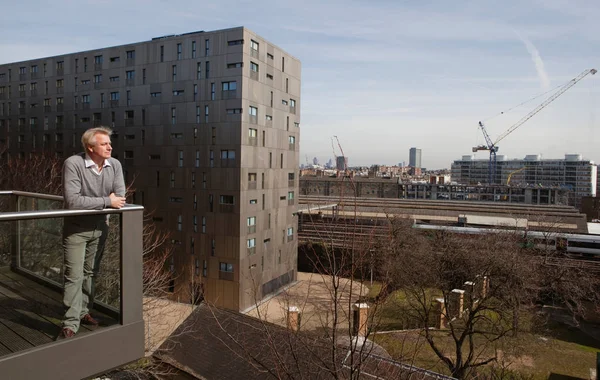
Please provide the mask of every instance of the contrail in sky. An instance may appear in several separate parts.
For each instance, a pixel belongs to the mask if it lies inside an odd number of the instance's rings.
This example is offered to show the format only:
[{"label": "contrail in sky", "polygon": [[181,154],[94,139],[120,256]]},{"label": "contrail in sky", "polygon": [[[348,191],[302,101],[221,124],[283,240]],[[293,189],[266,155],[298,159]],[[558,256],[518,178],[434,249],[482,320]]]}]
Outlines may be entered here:
[{"label": "contrail in sky", "polygon": [[544,63],[537,49],[533,43],[528,39],[519,34],[518,32],[514,31],[517,36],[523,43],[527,49],[535,66],[543,90],[548,90],[550,87],[550,81],[545,69]]}]

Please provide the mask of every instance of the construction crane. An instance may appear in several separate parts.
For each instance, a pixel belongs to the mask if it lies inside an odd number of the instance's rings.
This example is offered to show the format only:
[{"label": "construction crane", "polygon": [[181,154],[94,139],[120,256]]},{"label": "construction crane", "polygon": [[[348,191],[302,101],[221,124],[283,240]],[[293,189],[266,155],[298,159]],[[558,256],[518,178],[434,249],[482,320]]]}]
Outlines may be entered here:
[{"label": "construction crane", "polygon": [[598,71],[595,69],[588,69],[579,74],[578,76],[562,86],[553,94],[533,110],[510,127],[494,141],[490,137],[483,122],[479,120],[479,126],[484,136],[486,145],[481,145],[471,148],[474,153],[481,150],[488,150],[490,154],[488,169],[488,184],[493,185],[496,180],[497,163],[496,156],[499,149],[498,143],[547,106],[589,74],[594,75]]}]

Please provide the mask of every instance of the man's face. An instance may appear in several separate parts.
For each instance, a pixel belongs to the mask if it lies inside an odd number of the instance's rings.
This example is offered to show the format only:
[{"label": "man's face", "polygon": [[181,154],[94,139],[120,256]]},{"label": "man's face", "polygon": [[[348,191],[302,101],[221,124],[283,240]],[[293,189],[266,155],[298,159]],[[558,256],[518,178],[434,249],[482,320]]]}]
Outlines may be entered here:
[{"label": "man's face", "polygon": [[97,133],[95,136],[95,144],[88,147],[88,154],[93,161],[96,158],[109,159],[111,156],[112,147],[110,139],[108,135]]}]

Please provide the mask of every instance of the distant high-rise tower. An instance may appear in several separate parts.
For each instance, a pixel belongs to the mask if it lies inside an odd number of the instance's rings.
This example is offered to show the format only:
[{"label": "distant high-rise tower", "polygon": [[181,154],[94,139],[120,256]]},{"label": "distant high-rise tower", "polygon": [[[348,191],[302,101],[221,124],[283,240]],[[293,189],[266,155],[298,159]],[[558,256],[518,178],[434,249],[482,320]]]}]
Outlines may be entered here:
[{"label": "distant high-rise tower", "polygon": [[319,161],[317,157],[314,157],[313,160],[313,164],[315,165],[319,165]]},{"label": "distant high-rise tower", "polygon": [[346,170],[348,161],[348,158],[344,156],[337,156],[336,159],[336,169],[339,170]]},{"label": "distant high-rise tower", "polygon": [[416,148],[412,147],[409,152],[409,166],[412,167],[417,168],[421,168],[421,149]]}]

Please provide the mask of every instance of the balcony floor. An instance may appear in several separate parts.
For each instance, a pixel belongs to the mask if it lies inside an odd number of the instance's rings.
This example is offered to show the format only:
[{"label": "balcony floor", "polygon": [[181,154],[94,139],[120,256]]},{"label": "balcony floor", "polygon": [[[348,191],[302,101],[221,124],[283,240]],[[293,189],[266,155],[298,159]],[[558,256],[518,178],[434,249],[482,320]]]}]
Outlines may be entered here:
[{"label": "balcony floor", "polygon": [[[50,288],[44,286],[12,271],[7,267],[0,267],[0,357],[42,345],[54,341],[60,330],[61,319],[63,314],[62,295]],[[92,328],[82,325],[77,335],[84,335],[118,323],[118,321],[97,311],[93,311],[92,315],[100,321],[101,325],[97,328]]]}]

